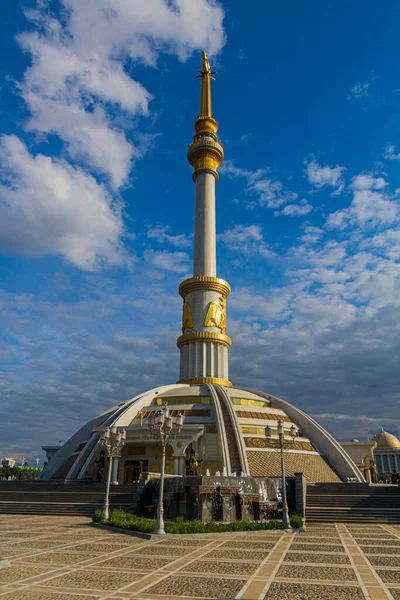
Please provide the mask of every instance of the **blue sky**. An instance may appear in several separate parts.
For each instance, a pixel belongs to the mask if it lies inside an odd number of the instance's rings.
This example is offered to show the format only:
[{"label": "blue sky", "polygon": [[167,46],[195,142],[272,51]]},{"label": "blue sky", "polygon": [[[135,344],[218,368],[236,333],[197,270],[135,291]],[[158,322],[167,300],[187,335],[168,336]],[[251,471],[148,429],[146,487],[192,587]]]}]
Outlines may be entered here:
[{"label": "blue sky", "polygon": [[399,436],[400,233],[399,229],[400,93],[399,4],[388,0],[383,8],[373,1],[257,3],[174,0],[149,0],[145,3],[128,0],[33,0],[4,5],[0,33],[1,70],[0,303],[0,394],[2,409],[0,456],[37,456],[42,445],[66,439],[81,423],[110,405],[155,385],[177,381],[181,301],[176,291],[180,281],[191,273],[194,189],[185,155],[199,103],[199,82],[195,76],[203,48],[209,51],[218,76],[213,88],[213,107],[226,157],[217,187],[218,274],[230,282],[233,292],[228,304],[228,331],[234,342],[230,355],[232,383],[258,388],[288,399],[311,414],[339,439],[364,438],[384,427]]}]

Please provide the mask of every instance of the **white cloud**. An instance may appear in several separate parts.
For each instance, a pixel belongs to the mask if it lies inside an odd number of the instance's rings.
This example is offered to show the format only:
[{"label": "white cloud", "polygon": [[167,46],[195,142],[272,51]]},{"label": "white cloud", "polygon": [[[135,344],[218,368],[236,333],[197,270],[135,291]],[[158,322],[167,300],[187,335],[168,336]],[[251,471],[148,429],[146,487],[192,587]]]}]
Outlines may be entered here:
[{"label": "white cloud", "polygon": [[[37,9],[25,11],[31,28],[16,37],[21,47],[30,57],[31,62],[16,88],[25,101],[30,114],[25,124],[26,131],[36,133],[41,140],[48,134],[57,135],[64,144],[62,148],[79,167],[68,164],[65,160],[30,154],[14,136],[4,138],[2,151],[13,185],[8,189],[9,182],[4,178],[2,192],[3,204],[1,208],[10,230],[3,229],[3,246],[25,254],[59,253],[76,265],[86,269],[98,268],[103,261],[116,265],[125,259],[119,236],[123,233],[122,205],[113,202],[108,187],[116,195],[120,187],[126,183],[135,160],[143,156],[155,137],[138,131],[139,117],[148,116],[152,94],[131,76],[137,60],[156,68],[158,56],[164,52],[176,55],[180,61],[186,60],[194,50],[208,49],[211,55],[218,53],[224,44],[223,9],[215,0],[149,0],[144,2],[97,0],[61,0],[61,15],[52,12],[52,4],[46,1],[37,3]],[[188,243],[180,236],[165,234],[164,239],[177,246],[184,247]],[[93,178],[93,174],[105,176],[106,183],[99,186]],[[45,224],[51,224],[50,231],[44,230]]]},{"label": "white cloud", "polygon": [[245,191],[248,198],[244,203],[248,208],[252,208],[257,205],[263,207],[279,209],[274,212],[275,216],[282,214],[292,214],[291,212],[285,213],[278,208],[288,203],[294,203],[298,197],[297,193],[287,190],[280,181],[269,176],[267,170],[259,169],[253,171],[236,167],[233,161],[227,160],[219,169],[221,174],[227,175],[233,178],[243,178],[247,181]]},{"label": "white cloud", "polygon": [[369,174],[359,174],[353,178],[351,183],[350,188],[354,190],[366,190],[370,189],[374,190],[378,190],[382,189],[387,186],[387,182],[381,177],[376,177]]},{"label": "white cloud", "polygon": [[305,172],[307,176],[309,183],[317,188],[321,188],[327,185],[338,189],[338,194],[342,189],[344,184],[343,175],[346,170],[345,167],[337,165],[334,167],[322,166],[314,159],[305,162],[306,166]]},{"label": "white cloud", "polygon": [[391,144],[390,144],[385,148],[384,158],[388,160],[400,160],[400,153],[396,151],[396,146]]},{"label": "white cloud", "polygon": [[368,91],[370,87],[371,83],[367,81],[362,81],[364,82],[359,82],[352,87],[351,89],[347,99],[349,100],[356,99],[364,98],[364,97],[368,96]]},{"label": "white cloud", "polygon": [[244,316],[245,319],[249,318],[250,320],[254,317],[264,320],[278,319],[286,315],[289,307],[289,303],[294,294],[294,289],[286,288],[288,289],[277,289],[269,290],[267,294],[263,295],[259,294],[253,290],[243,289],[237,289],[229,300],[229,311],[235,316]]},{"label": "white cloud", "polygon": [[397,203],[383,193],[376,192],[369,189],[358,189],[355,193],[350,207],[330,214],[327,219],[326,224],[329,229],[343,229],[349,226],[365,226],[390,225],[396,220],[398,213]]},{"label": "white cloud", "polygon": [[157,268],[163,271],[171,271],[177,273],[186,273],[190,267],[189,262],[189,255],[185,252],[175,252],[161,251],[147,250],[144,254],[145,261]]},{"label": "white cloud", "polygon": [[318,242],[321,238],[323,234],[323,229],[314,226],[308,225],[307,224],[304,228],[304,232],[305,232],[299,239],[299,241],[304,243],[305,244],[314,244]]},{"label": "white cloud", "polygon": [[155,66],[157,55],[162,51],[177,54],[180,60],[188,58],[194,49],[209,48],[211,53],[219,52],[224,42],[222,8],[213,2],[200,0],[194,4],[188,0],[170,3],[165,0],[151,0],[143,3],[124,0],[110,6],[109,0],[88,0],[84,2],[73,0],[64,0],[64,6],[68,9],[64,28],[58,19],[49,15],[47,3],[41,10],[26,11],[26,15],[37,26],[35,31],[23,33],[17,37],[21,47],[32,56],[32,64],[26,71],[20,91],[32,115],[27,125],[28,129],[58,135],[63,139],[72,158],[84,161],[96,170],[109,176],[116,189],[126,181],[134,159],[144,155],[146,145],[129,142],[107,112],[107,103],[113,104],[132,115],[148,115],[148,106],[152,96],[139,82],[132,79],[123,69],[123,62],[130,58]]},{"label": "white cloud", "polygon": [[229,229],[225,230],[222,234],[218,234],[218,238],[226,247],[230,251],[245,255],[258,254],[267,259],[270,259],[276,256],[265,240],[260,226],[256,225],[244,225],[238,224]]},{"label": "white cloud", "polygon": [[108,0],[64,0],[65,5],[73,11],[68,28],[73,34],[77,47],[81,53],[95,53],[101,56],[117,55],[126,50],[133,59],[139,59],[150,65],[155,64],[158,53],[162,51],[177,55],[182,62],[189,57],[193,49],[207,49],[211,56],[217,54],[224,43],[223,19],[224,15],[222,7],[213,0],[175,0],[171,1],[161,0],[148,0],[144,2],[134,2],[127,0],[112,3]]},{"label": "white cloud", "polygon": [[168,233],[170,230],[170,226],[156,226],[149,229],[146,234],[148,238],[153,239],[160,243],[168,243],[176,247],[185,248],[192,246],[192,241],[187,236],[183,234],[175,235],[175,236]]},{"label": "white cloud", "polygon": [[292,204],[286,205],[282,211],[281,215],[294,216],[302,216],[307,214],[312,211],[312,206],[307,200],[303,199],[297,204]]},{"label": "white cloud", "polygon": [[0,188],[0,244],[4,251],[18,252],[25,255],[38,256],[46,254],[59,254],[76,266],[88,270],[95,270],[106,264],[111,265],[120,264],[128,260],[119,238],[123,233],[123,226],[119,204],[109,194],[104,186],[98,183],[91,176],[61,160],[52,159],[41,154],[33,156],[16,136],[2,136],[0,149],[3,183]]}]

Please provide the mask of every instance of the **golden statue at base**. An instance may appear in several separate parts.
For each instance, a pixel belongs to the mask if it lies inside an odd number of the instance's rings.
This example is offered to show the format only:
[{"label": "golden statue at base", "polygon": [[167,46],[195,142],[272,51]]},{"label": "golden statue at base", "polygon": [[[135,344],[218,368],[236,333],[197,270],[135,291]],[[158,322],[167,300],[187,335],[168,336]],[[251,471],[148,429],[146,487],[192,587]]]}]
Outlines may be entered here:
[{"label": "golden statue at base", "polygon": [[182,333],[184,333],[185,329],[190,329],[194,327],[193,322],[192,314],[190,305],[188,302],[184,301],[183,305],[182,324]]},{"label": "golden statue at base", "polygon": [[220,329],[221,333],[226,334],[226,300],[222,295],[219,302],[215,301],[210,302],[205,319],[204,324],[205,327],[215,327]]}]

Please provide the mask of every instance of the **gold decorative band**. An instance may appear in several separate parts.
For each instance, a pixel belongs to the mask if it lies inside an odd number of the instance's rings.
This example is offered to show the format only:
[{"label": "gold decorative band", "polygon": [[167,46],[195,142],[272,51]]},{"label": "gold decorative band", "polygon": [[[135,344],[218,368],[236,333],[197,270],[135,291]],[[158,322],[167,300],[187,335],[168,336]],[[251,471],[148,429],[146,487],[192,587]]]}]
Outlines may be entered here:
[{"label": "gold decorative band", "polygon": [[218,292],[226,298],[230,293],[231,289],[229,284],[225,280],[215,277],[201,276],[186,279],[180,284],[179,289],[179,293],[184,299],[188,293],[199,290],[214,291]]},{"label": "gold decorative band", "polygon": [[220,343],[230,348],[232,344],[232,340],[225,334],[208,332],[195,332],[182,335],[178,338],[177,343],[178,348],[179,348],[186,343],[194,341],[208,341]]},{"label": "gold decorative band", "polygon": [[232,383],[226,380],[210,377],[198,377],[200,378],[195,378],[179,380],[177,383],[180,384],[213,384],[226,386],[231,387]]}]

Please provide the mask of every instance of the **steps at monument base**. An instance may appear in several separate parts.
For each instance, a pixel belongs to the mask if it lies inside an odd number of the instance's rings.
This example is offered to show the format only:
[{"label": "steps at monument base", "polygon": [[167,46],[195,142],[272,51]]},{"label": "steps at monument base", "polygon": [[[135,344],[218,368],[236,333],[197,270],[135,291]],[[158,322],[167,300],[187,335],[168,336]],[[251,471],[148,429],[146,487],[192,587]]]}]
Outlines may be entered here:
[{"label": "steps at monument base", "polygon": [[[103,483],[90,484],[85,482],[81,483],[72,482],[66,484],[62,482],[27,482],[0,482],[0,514],[74,515],[87,516],[91,517],[96,509],[102,508],[105,497],[106,487]],[[132,502],[135,486],[112,486],[110,493],[110,508],[120,508],[130,511],[132,507]]]},{"label": "steps at monument base", "polygon": [[389,485],[372,485],[360,483],[307,484],[306,513],[306,521],[311,522],[333,522],[400,523],[400,487]]}]

